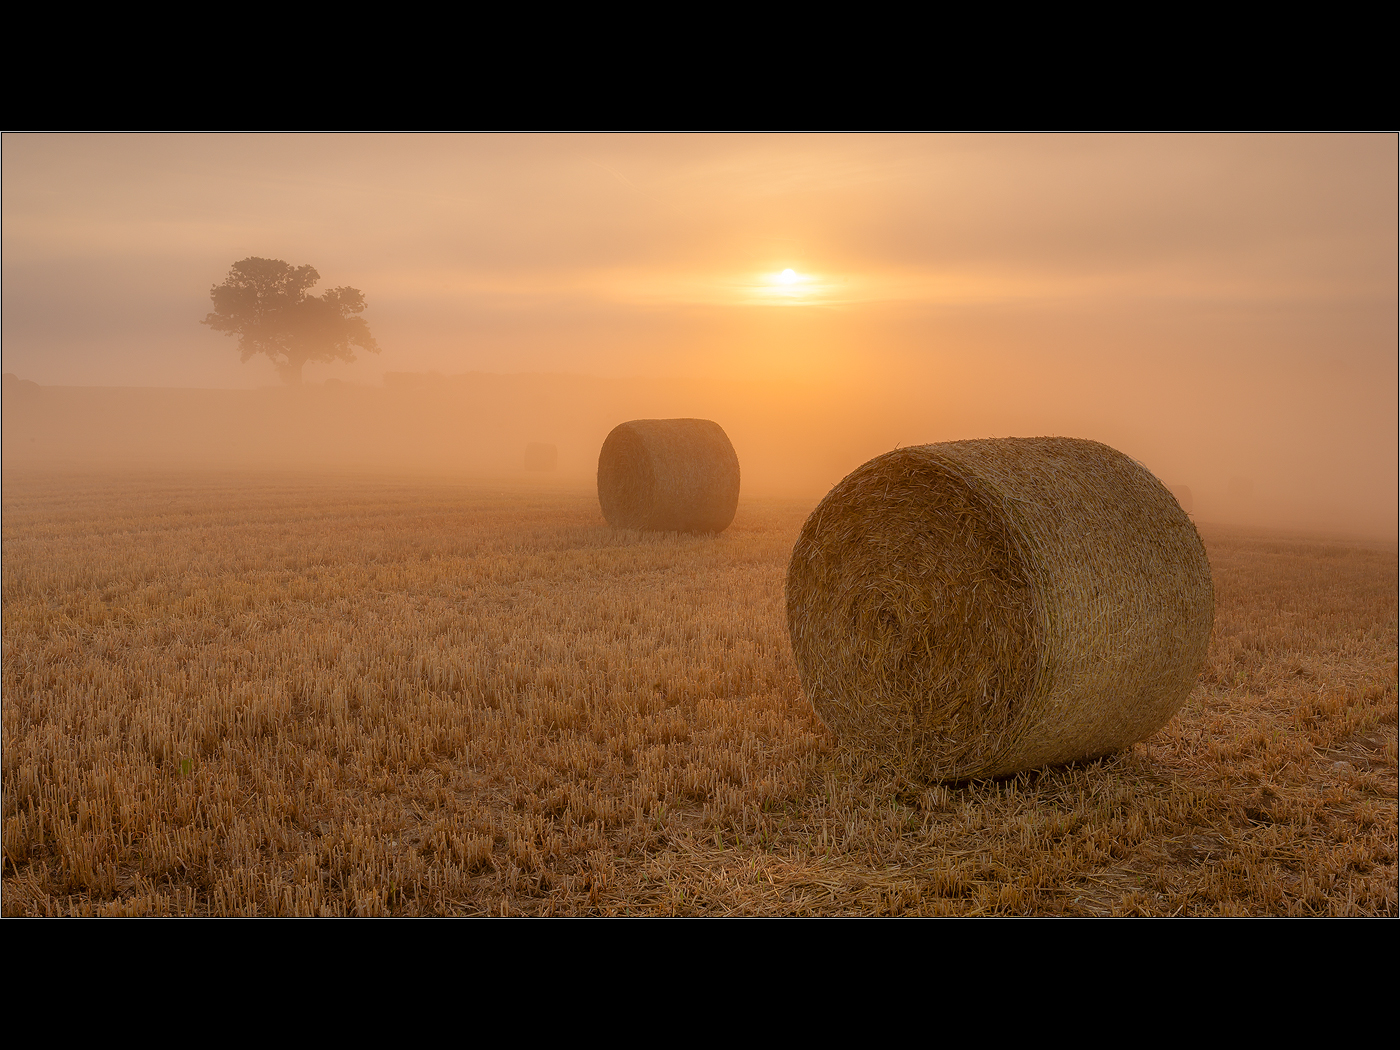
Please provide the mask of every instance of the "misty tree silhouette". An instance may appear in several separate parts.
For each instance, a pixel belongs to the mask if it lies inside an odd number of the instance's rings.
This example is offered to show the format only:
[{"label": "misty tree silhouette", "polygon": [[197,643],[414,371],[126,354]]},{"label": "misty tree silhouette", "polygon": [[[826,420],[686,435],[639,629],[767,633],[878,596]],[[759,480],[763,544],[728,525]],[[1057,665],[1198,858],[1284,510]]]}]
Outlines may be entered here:
[{"label": "misty tree silhouette", "polygon": [[312,265],[293,267],[284,261],[250,257],[233,264],[223,284],[212,287],[210,294],[215,310],[199,323],[238,339],[242,362],[260,354],[268,355],[286,383],[300,383],[303,365],[308,362],[354,361],[353,346],[375,353],[381,352],[364,319],[358,316],[367,307],[362,291],[349,287],[333,288],[316,297],[308,292],[321,278]]}]

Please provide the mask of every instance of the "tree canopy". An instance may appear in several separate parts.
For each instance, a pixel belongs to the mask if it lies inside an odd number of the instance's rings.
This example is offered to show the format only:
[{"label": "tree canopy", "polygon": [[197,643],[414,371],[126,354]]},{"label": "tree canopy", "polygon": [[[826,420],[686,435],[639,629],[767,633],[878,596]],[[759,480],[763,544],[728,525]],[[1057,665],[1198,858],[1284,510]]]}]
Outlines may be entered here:
[{"label": "tree canopy", "polygon": [[215,308],[201,323],[238,339],[242,361],[264,353],[276,365],[284,382],[300,383],[303,365],[308,362],[355,361],[353,346],[374,353],[381,352],[364,319],[358,316],[367,306],[362,291],[349,287],[335,287],[316,297],[308,292],[321,278],[311,265],[294,267],[283,261],[250,257],[233,264],[223,284],[212,287],[210,295]]}]

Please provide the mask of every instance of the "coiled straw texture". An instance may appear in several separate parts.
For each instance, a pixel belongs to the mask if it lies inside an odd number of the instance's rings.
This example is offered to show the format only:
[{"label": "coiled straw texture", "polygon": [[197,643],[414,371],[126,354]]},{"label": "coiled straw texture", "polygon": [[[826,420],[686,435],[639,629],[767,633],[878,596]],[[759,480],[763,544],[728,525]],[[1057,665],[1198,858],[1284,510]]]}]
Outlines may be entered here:
[{"label": "coiled straw texture", "polygon": [[995,776],[1112,753],[1154,733],[1181,707],[1197,678],[1208,647],[1214,609],[1210,565],[1195,527],[1168,490],[1145,468],[1105,444],[1066,438],[971,440],[900,449],[867,462],[837,485],[807,519],[791,557],[786,588],[788,627],[803,688],[819,715],[844,744],[921,779],[950,780]]}]

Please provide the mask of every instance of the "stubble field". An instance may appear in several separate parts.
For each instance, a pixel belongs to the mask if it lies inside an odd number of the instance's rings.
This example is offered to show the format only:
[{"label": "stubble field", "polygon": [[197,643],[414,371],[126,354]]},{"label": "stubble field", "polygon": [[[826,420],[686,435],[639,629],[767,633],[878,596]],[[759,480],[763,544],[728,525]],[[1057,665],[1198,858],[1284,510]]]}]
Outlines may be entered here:
[{"label": "stubble field", "polygon": [[611,531],[590,492],[521,484],[253,474],[5,473],[3,516],[3,906],[4,914],[437,915],[1397,915],[1397,546],[1201,526],[1217,588],[1210,659],[1184,710],[1151,739],[1111,758],[984,783],[917,785],[847,759],[803,699],[788,645],[782,588],[791,544],[814,501],[742,499],[735,523],[717,538]]}]

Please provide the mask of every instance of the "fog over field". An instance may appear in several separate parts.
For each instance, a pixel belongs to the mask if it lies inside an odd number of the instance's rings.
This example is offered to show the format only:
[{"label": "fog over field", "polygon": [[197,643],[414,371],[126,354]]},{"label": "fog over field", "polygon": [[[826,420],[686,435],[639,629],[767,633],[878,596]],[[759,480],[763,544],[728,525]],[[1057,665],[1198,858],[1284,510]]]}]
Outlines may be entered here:
[{"label": "fog over field", "polygon": [[0,914],[59,915],[1388,915],[1397,915],[1397,136],[18,135],[3,135],[3,583]]},{"label": "fog over field", "polygon": [[[538,483],[586,489],[608,429],[628,418],[702,416],[722,423],[740,455],[745,494],[817,496],[862,462],[896,446],[983,436],[1065,435],[1102,440],[1141,461],[1178,492],[1189,487],[1196,520],[1394,537],[1397,499],[1396,136],[415,136],[21,135],[3,136],[4,469],[135,465],[276,467],[474,475],[522,474],[527,443],[557,444],[559,468]],[[233,263],[251,256],[316,267],[322,290],[359,288],[380,353],[304,367],[302,384],[286,384],[266,356],[240,362],[236,341],[199,323]]]}]

